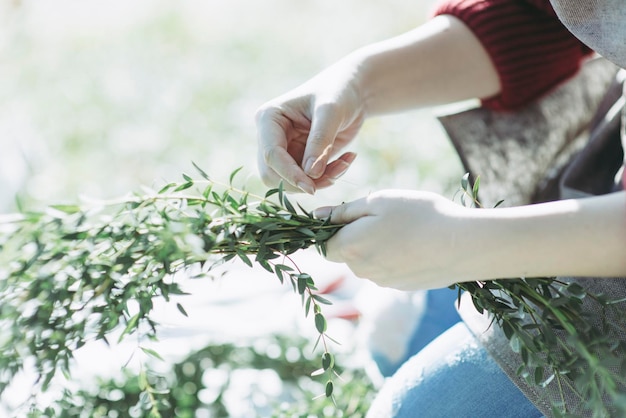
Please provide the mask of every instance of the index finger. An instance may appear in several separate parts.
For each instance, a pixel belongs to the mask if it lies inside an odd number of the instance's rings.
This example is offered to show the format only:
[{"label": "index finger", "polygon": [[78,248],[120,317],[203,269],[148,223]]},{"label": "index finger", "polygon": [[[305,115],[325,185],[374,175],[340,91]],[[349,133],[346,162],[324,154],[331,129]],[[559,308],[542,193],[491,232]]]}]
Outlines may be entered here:
[{"label": "index finger", "polygon": [[269,173],[277,175],[291,185],[312,195],[315,191],[315,185],[312,179],[307,176],[303,170],[293,157],[288,151],[287,129],[290,127],[284,125],[291,122],[285,121],[281,122],[277,121],[275,115],[262,115],[257,119],[258,127],[258,137],[259,169],[264,182],[269,183],[275,180]]}]

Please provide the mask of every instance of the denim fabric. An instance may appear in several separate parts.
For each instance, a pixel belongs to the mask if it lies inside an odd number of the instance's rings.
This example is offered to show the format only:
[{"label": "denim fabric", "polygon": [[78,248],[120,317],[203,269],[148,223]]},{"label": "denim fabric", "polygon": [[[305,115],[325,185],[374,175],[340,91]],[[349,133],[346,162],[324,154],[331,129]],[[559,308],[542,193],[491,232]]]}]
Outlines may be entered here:
[{"label": "denim fabric", "polygon": [[468,418],[520,418],[534,418],[543,416],[512,382],[482,347],[463,323],[459,322],[437,338],[402,366],[394,376],[388,379],[374,401],[367,418],[439,418],[443,417]]},{"label": "denim fabric", "polygon": [[398,359],[392,359],[384,353],[372,350],[371,355],[381,373],[384,377],[388,377],[394,374],[402,364],[446,330],[461,320],[460,316],[455,308],[455,304],[457,300],[457,291],[447,288],[428,290],[424,299],[425,305],[422,314],[418,320],[406,344],[404,356]]}]

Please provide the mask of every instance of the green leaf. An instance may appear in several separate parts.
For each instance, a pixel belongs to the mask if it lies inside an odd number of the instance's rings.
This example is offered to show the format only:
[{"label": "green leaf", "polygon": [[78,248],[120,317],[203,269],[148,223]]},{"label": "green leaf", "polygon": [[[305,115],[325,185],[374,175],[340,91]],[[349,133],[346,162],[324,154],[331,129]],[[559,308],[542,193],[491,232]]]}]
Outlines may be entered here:
[{"label": "green leaf", "polygon": [[509,344],[513,352],[518,353],[520,352],[520,348],[521,344],[520,340],[517,334],[515,334],[510,337]]},{"label": "green leaf", "polygon": [[316,247],[320,254],[325,257],[327,256],[327,247],[326,242],[318,242],[317,244],[316,242]]},{"label": "green leaf", "polygon": [[192,178],[188,175],[184,173],[182,175],[183,179],[187,182],[192,183],[194,182],[193,178]]},{"label": "green leaf", "polygon": [[174,190],[176,192],[185,190],[190,188],[193,186],[193,182],[189,181],[189,182],[184,183],[177,186]]},{"label": "green leaf", "polygon": [[332,305],[332,302],[329,300],[319,295],[315,294],[312,297],[318,302],[327,305]]},{"label": "green leaf", "polygon": [[243,169],[243,166],[240,166],[231,173],[229,179],[229,183],[232,187],[234,179],[239,172]]},{"label": "green leaf", "polygon": [[297,279],[297,286],[298,292],[301,296],[306,291],[307,285],[307,280],[306,278],[299,275]]},{"label": "green leaf", "polygon": [[139,388],[143,391],[145,391],[148,387],[148,381],[147,377],[146,372],[142,369],[139,374],[138,378],[138,382]]},{"label": "green leaf", "polygon": [[238,257],[246,264],[250,267],[254,266],[253,265],[252,261],[249,258],[243,251],[238,248],[237,247],[236,252]]},{"label": "green leaf", "polygon": [[258,264],[262,266],[264,269],[270,273],[274,273],[274,271],[271,266],[269,262],[265,259],[257,259]]},{"label": "green leaf", "polygon": [[278,194],[278,200],[281,205],[284,205],[284,200],[285,196],[284,191],[284,182],[281,180],[280,182],[277,190]]},{"label": "green leaf", "polygon": [[316,236],[316,235],[311,229],[304,227],[299,227],[301,228],[297,228],[296,231],[306,236],[311,238],[315,238]]},{"label": "green leaf", "polygon": [[327,352],[324,352],[322,356],[322,366],[324,370],[328,370],[334,366],[334,357],[331,353]]},{"label": "green leaf", "polygon": [[553,330],[551,326],[544,326],[542,327],[541,328],[541,334],[548,345],[557,346],[558,344],[557,337]]},{"label": "green leaf", "polygon": [[203,189],[202,195],[205,200],[208,200],[210,195],[211,195],[213,185],[212,184],[208,184],[204,190]]},{"label": "green leaf", "polygon": [[141,350],[148,355],[160,360],[164,360],[160,354],[154,350],[149,348],[144,347],[140,347]]},{"label": "green leaf", "polygon": [[586,290],[579,284],[575,282],[568,284],[567,289],[568,293],[569,293],[573,296],[580,299],[584,298],[587,294]]},{"label": "green leaf", "polygon": [[296,210],[286,196],[283,196],[283,204],[288,211],[289,212],[292,214],[297,214]]},{"label": "green leaf", "polygon": [[271,188],[273,189],[269,189],[265,194],[265,198],[267,199],[274,195],[281,192],[279,188]]},{"label": "green leaf", "polygon": [[315,219],[312,213],[308,211],[301,206],[299,202],[297,202],[297,205],[302,212],[310,219]]},{"label": "green leaf", "polygon": [[475,201],[478,201],[478,195],[480,184],[480,176],[478,176],[475,181],[472,190],[472,196]]},{"label": "green leaf", "polygon": [[327,398],[332,396],[334,388],[333,382],[330,379],[326,384],[325,391],[325,395]]},{"label": "green leaf", "polygon": [[76,205],[62,204],[57,204],[55,205],[51,205],[50,207],[56,210],[63,212],[67,214],[73,214],[81,211],[80,207]]},{"label": "green leaf", "polygon": [[543,367],[536,367],[534,371],[534,383],[537,385],[541,385],[541,384],[543,381],[544,371]]},{"label": "green leaf", "polygon": [[192,161],[192,164],[198,172],[203,179],[211,181],[207,173],[200,168],[196,163]]},{"label": "green leaf", "polygon": [[322,334],[319,334],[313,347],[313,351],[315,351],[315,349],[316,349],[318,345],[321,340]]},{"label": "green leaf", "polygon": [[186,201],[188,206],[202,205],[203,204],[206,202],[205,199],[195,198],[187,198]]},{"label": "green leaf", "polygon": [[162,194],[166,192],[176,185],[176,183],[169,183],[164,186],[158,191],[158,194]]},{"label": "green leaf", "polygon": [[526,347],[521,347],[520,350],[520,355],[522,359],[524,365],[529,366],[530,366],[530,361],[531,357],[529,351]]},{"label": "green leaf", "polygon": [[320,313],[316,313],[315,316],[315,324],[317,331],[321,334],[325,333],[327,329],[327,322],[324,316]]},{"label": "green leaf", "polygon": [[469,172],[468,172],[464,174],[461,179],[461,186],[463,190],[468,190],[469,188],[469,176],[470,176]]},{"label": "green leaf", "polygon": [[135,328],[140,316],[139,312],[129,319],[125,328],[118,340],[118,343],[121,342],[125,335]]},{"label": "green leaf", "polygon": [[274,266],[275,272],[280,282],[283,283],[284,279],[284,272],[289,272],[294,270],[290,267],[282,264],[278,264]]},{"label": "green leaf", "polygon": [[557,297],[550,300],[550,305],[554,308],[556,308],[564,306],[568,304],[570,300],[568,297]]},{"label": "green leaf", "polygon": [[186,317],[188,317],[188,314],[184,308],[180,303],[177,303],[176,306],[179,311]]}]

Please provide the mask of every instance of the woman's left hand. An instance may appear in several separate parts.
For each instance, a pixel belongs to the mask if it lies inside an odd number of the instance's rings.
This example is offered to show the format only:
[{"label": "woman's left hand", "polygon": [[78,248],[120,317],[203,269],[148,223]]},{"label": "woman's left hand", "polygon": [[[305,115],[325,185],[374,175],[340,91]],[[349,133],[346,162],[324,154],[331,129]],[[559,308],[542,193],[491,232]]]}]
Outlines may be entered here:
[{"label": "woman's left hand", "polygon": [[331,216],[332,223],[345,224],[328,243],[328,258],[333,261],[345,262],[359,277],[370,279],[383,286],[407,290],[445,287],[457,282],[520,277],[626,277],[626,258],[623,253],[626,236],[626,191],[599,196],[498,209],[473,209],[464,207],[431,192],[388,190],[375,193],[356,201],[332,208],[320,208],[314,213],[319,217]]},{"label": "woman's left hand", "polygon": [[463,260],[467,256],[462,218],[467,209],[435,193],[403,190],[384,190],[355,201],[338,206],[320,208],[315,211],[315,215],[320,218],[331,216],[331,222],[337,224],[347,224],[328,242],[327,255],[328,260],[346,263],[357,276],[369,279],[382,286],[406,290],[445,287],[457,282],[463,270]]}]

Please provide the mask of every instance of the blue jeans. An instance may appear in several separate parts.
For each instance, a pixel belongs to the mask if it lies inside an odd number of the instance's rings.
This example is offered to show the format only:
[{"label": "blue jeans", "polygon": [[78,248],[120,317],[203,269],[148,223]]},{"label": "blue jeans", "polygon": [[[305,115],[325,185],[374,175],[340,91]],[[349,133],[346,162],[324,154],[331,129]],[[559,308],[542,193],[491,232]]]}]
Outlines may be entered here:
[{"label": "blue jeans", "polygon": [[416,327],[407,342],[406,354],[397,361],[392,361],[379,353],[373,352],[371,354],[379,369],[382,375],[386,377],[392,376],[407,360],[422,349],[443,332],[461,320],[461,319],[455,308],[455,304],[458,296],[457,292],[448,288],[428,290],[425,297],[426,307]]},{"label": "blue jeans", "polygon": [[460,322],[444,332],[405,363],[385,384],[375,399],[369,412],[368,418],[439,418],[443,417],[468,418],[530,418],[543,417],[540,412],[510,380],[478,342],[464,323]]}]

